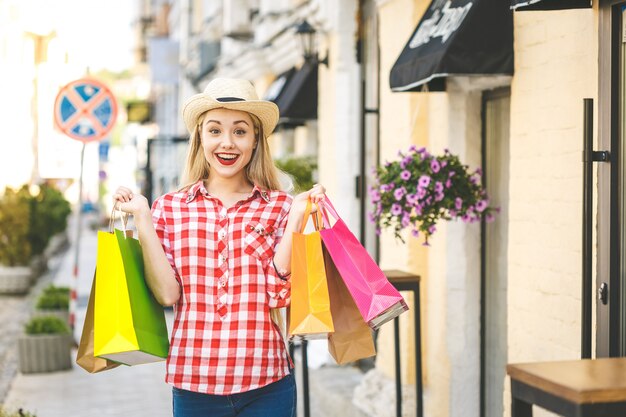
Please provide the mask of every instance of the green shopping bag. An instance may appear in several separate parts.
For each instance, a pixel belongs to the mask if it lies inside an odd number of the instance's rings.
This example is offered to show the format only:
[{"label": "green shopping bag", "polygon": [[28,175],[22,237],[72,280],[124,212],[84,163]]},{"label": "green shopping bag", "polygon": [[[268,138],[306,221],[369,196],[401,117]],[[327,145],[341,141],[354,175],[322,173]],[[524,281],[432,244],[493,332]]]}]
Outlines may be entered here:
[{"label": "green shopping bag", "polygon": [[152,295],[144,279],[144,268],[141,248],[139,241],[119,230],[108,232],[98,232],[94,328],[94,355],[127,365],[134,365],[159,361],[167,357],[169,346],[168,335],[163,308]]}]

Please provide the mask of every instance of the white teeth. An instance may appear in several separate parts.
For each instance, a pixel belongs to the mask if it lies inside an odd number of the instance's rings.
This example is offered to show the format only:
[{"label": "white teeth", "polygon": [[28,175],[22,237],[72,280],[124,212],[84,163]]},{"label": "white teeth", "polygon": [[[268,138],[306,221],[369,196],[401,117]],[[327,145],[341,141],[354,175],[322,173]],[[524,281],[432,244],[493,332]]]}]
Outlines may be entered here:
[{"label": "white teeth", "polygon": [[225,154],[217,154],[218,157],[225,160],[233,160],[237,158],[238,156],[239,155]]}]

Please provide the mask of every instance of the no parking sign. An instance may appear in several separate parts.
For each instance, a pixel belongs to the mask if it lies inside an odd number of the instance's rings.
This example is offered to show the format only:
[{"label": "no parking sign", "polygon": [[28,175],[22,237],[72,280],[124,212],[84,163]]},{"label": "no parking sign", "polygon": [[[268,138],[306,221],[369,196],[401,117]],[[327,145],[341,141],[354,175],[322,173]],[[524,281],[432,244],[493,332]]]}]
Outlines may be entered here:
[{"label": "no parking sign", "polygon": [[61,88],[56,98],[54,108],[54,118],[55,126],[65,134],[70,137],[85,143],[100,140],[108,134],[114,126],[117,115],[117,103],[113,94],[107,86],[93,78],[83,78],[71,82]]}]

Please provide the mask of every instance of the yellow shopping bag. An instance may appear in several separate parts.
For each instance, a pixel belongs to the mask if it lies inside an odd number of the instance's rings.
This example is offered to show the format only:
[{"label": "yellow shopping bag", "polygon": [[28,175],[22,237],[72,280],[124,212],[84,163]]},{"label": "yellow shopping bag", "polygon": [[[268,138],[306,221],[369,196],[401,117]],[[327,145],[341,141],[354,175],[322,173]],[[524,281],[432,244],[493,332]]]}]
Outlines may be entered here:
[{"label": "yellow shopping bag", "polygon": [[311,202],[308,201],[300,233],[293,233],[292,246],[291,269],[291,301],[289,321],[289,335],[305,338],[326,338],[329,332],[334,332],[333,321],[331,315],[329,295],[323,256],[321,238],[317,227],[321,223],[318,210],[317,217],[316,230],[308,234],[303,233],[311,211]]},{"label": "yellow shopping bag", "polygon": [[144,278],[143,258],[139,241],[119,230],[114,230],[111,223],[110,232],[98,232],[98,238],[94,326],[94,354],[99,357],[130,365],[160,361],[167,357],[169,346],[168,336],[163,307],[159,305],[148,288]]}]

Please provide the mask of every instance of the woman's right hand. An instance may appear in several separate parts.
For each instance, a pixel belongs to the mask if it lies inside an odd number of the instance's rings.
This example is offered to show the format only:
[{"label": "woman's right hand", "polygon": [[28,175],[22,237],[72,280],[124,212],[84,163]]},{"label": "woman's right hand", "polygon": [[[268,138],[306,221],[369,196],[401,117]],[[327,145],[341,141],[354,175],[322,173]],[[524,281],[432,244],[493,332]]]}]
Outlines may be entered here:
[{"label": "woman's right hand", "polygon": [[142,214],[150,214],[150,209],[148,201],[143,195],[134,193],[127,187],[119,186],[113,195],[113,198],[115,207],[124,212],[131,214],[136,217]]}]

